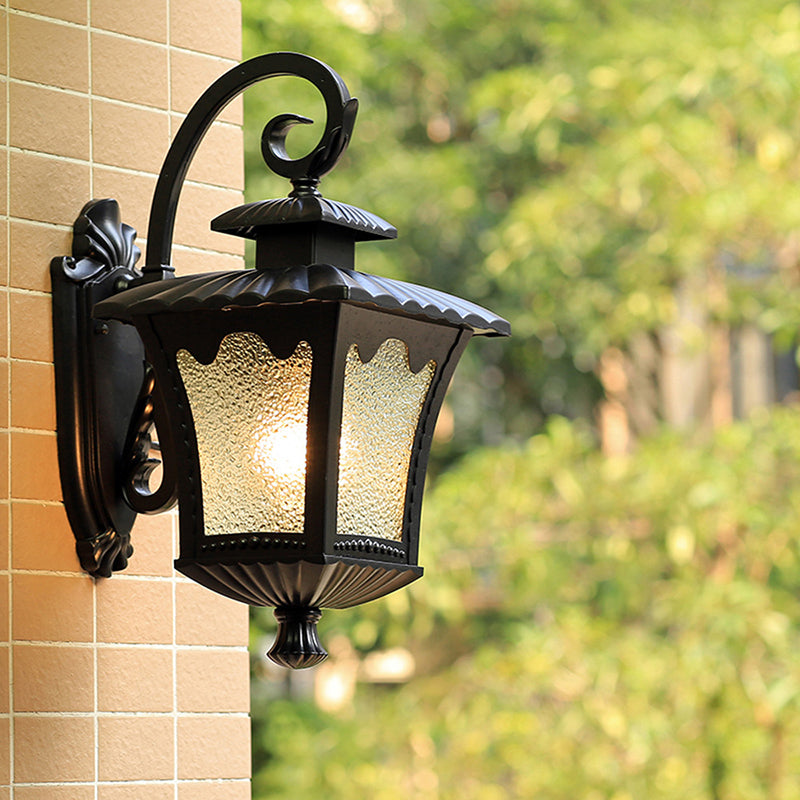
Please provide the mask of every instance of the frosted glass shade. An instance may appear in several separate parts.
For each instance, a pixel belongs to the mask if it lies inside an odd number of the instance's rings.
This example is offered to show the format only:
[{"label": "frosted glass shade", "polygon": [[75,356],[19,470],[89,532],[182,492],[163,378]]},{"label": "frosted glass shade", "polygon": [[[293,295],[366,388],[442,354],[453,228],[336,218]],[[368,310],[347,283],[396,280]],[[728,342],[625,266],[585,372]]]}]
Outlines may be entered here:
[{"label": "frosted glass shade", "polygon": [[234,332],[223,337],[214,361],[202,364],[186,350],[178,350],[176,358],[194,422],[203,499],[204,531],[206,536],[240,533],[304,532],[307,421],[312,362],[311,346],[302,340],[291,355],[284,359],[276,358],[262,339],[253,332]]},{"label": "frosted glass shade", "polygon": [[411,456],[419,419],[437,364],[431,359],[416,374],[410,369],[408,346],[398,339],[391,338],[383,342],[371,360],[362,363],[357,343],[349,346],[345,366],[339,459],[337,529],[339,535],[373,536],[398,541],[402,539],[407,487]]}]

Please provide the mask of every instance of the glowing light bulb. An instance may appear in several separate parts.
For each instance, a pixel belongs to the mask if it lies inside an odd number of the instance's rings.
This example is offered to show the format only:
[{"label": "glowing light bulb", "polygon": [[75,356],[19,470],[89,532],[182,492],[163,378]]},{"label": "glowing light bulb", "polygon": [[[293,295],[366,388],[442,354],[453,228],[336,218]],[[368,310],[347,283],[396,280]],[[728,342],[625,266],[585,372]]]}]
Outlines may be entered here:
[{"label": "glowing light bulb", "polygon": [[275,429],[266,430],[258,434],[255,442],[254,457],[256,467],[266,478],[286,483],[302,482],[305,476],[306,464],[306,443],[307,433],[306,424],[294,422]]}]

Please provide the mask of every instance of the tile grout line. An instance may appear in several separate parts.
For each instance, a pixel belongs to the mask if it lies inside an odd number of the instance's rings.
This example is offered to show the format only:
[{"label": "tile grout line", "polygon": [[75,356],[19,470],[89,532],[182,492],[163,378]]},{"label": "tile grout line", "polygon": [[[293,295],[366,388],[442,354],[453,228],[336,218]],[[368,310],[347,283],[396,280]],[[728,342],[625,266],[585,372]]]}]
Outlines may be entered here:
[{"label": "tile grout line", "polygon": [[[7,495],[9,499],[7,510],[8,538],[7,566],[8,572],[7,599],[8,605],[8,651],[7,655],[9,680],[8,694],[9,728],[9,747],[7,756],[9,760],[9,796],[13,800],[15,793],[15,735],[13,663],[13,587],[11,578],[12,572],[12,544],[13,536],[11,506],[11,439],[9,431],[8,436],[7,458],[8,462]],[[8,289],[10,284],[11,262],[11,225],[9,220],[11,208],[11,158],[9,145],[10,137],[10,87],[9,83],[10,71],[10,17],[7,0],[4,1],[5,13],[4,25],[5,29],[6,97],[5,119],[6,135],[5,149],[6,153],[6,222],[7,229],[6,262],[8,274],[6,280],[6,300],[7,310],[6,341],[9,381],[7,403],[8,422],[9,428],[11,423],[11,360],[10,299]]]},{"label": "tile grout line", "polygon": [[[161,116],[184,116],[188,113],[189,107],[183,110],[177,109],[167,110],[162,108],[116,97],[99,94],[93,94],[94,99],[112,105],[119,106],[133,110],[139,110],[147,112],[152,112]],[[22,86],[50,91],[80,99],[89,97],[88,92],[48,83],[30,78],[22,78],[14,76],[8,76],[8,85]],[[218,118],[214,124],[229,128],[241,128],[240,123],[228,119]],[[220,74],[236,64],[237,62],[231,61],[225,64],[225,68]],[[171,52],[176,52],[174,47]]]},{"label": "tile grout line", "polygon": [[[115,641],[105,642],[96,642],[97,650],[129,650],[170,652],[174,649],[179,653],[210,653],[220,655],[230,652],[246,654],[250,651],[246,646],[223,645],[190,644],[174,645],[170,642],[156,643]],[[15,643],[18,648],[23,649],[30,647],[59,649],[60,648],[72,648],[86,650],[95,647],[95,643],[91,641],[74,641],[29,639]],[[164,713],[173,714],[172,710]]]},{"label": "tile grout line", "polygon": [[[237,63],[236,59],[198,49],[159,41],[99,27],[94,29],[97,34],[131,42],[152,46],[162,50],[171,50],[183,54],[200,56],[228,63],[233,66]],[[88,27],[84,24],[20,9],[12,9],[11,13],[20,18],[25,18],[73,29],[83,29]],[[169,22],[166,30],[169,39]]]},{"label": "tile grout line", "polygon": [[[60,163],[64,163],[82,167],[96,165],[93,161],[51,152],[40,151],[13,145],[6,145],[11,154],[44,159]],[[98,168],[130,176],[136,176],[151,179],[158,178],[158,171],[150,172],[114,164],[109,164],[101,161],[95,163]],[[241,190],[237,189],[225,184],[199,180],[195,178],[185,180],[185,186],[215,190],[241,194]],[[22,220],[27,219],[20,216]]]},{"label": "tile grout line", "polygon": [[[93,680],[93,740],[94,800],[99,800],[99,749],[100,745],[99,736],[99,701],[98,680],[99,682],[97,635],[97,608],[98,604],[97,589],[97,580],[92,577],[92,658]],[[85,198],[84,202],[91,200],[94,196],[95,165],[94,158],[94,119],[93,115],[94,107],[93,79],[92,22],[92,0],[86,0],[87,70],[87,89],[89,124],[89,197]],[[75,209],[76,215],[79,209]]]},{"label": "tile grout line", "polygon": [[[91,711],[22,711],[16,712],[17,717],[31,719],[38,718],[51,719],[55,718],[64,719],[93,719],[97,717],[107,719],[133,718],[146,719],[172,719],[174,715],[172,712],[114,710],[114,711],[98,712],[97,716]],[[222,719],[243,719],[247,718],[246,712],[182,712],[178,717],[194,719],[207,719],[211,718]],[[8,715],[0,715],[1,719]]]},{"label": "tile grout line", "polygon": [[91,14],[92,8],[91,0],[86,0],[87,4],[87,25],[86,29],[87,41],[87,85],[88,89],[87,96],[88,100],[89,128],[89,175],[90,183],[89,196],[86,200],[92,199],[94,195],[94,135],[93,102],[94,98],[93,89],[93,62],[92,39],[92,18]]},{"label": "tile grout line", "polygon": [[[241,258],[243,254],[228,251],[216,250],[212,248],[177,243],[173,245],[173,251],[202,254],[217,257]],[[9,216],[8,220],[10,224],[14,223],[52,229],[72,233],[72,225],[54,223],[51,225],[43,221],[19,217]],[[51,293],[46,290],[28,288],[24,286],[9,285],[10,290],[14,292],[49,297]],[[137,246],[146,241],[146,237],[137,237]],[[17,358],[13,360],[30,361],[34,359]],[[0,360],[8,360],[9,356],[0,357]],[[192,183],[187,181],[188,186]]]}]

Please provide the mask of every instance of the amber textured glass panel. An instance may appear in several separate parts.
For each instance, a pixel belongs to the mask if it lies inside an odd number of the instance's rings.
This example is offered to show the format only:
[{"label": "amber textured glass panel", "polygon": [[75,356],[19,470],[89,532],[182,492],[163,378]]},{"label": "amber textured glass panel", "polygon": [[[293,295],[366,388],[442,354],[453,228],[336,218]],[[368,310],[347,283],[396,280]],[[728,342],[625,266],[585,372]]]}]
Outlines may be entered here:
[{"label": "amber textured glass panel", "polygon": [[177,361],[194,420],[199,455],[206,535],[247,532],[279,532],[302,533],[304,528],[307,419],[312,353],[309,343],[300,342],[292,355],[285,359],[276,358],[258,335],[249,331],[228,334],[222,341],[215,360],[207,365],[201,364],[186,349],[177,352]]},{"label": "amber textured glass panel", "polygon": [[419,417],[435,371],[435,361],[429,361],[416,375],[410,370],[407,345],[398,339],[387,339],[368,363],[362,363],[357,344],[350,345],[346,361],[339,463],[337,534],[372,536],[395,540],[402,539],[404,506],[411,454]]}]

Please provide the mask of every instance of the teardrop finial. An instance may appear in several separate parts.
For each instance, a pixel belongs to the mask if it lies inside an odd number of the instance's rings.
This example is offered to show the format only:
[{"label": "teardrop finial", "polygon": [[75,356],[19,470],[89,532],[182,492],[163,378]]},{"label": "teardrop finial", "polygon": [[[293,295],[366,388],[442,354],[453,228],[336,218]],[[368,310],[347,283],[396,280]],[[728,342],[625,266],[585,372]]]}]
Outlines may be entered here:
[{"label": "teardrop finial", "polygon": [[294,669],[302,669],[314,666],[326,659],[328,654],[319,641],[317,633],[317,623],[322,615],[319,608],[311,607],[289,607],[284,606],[274,609],[274,615],[279,624],[274,644],[267,654],[272,661],[281,666]]}]

